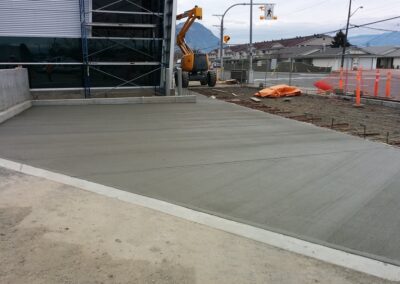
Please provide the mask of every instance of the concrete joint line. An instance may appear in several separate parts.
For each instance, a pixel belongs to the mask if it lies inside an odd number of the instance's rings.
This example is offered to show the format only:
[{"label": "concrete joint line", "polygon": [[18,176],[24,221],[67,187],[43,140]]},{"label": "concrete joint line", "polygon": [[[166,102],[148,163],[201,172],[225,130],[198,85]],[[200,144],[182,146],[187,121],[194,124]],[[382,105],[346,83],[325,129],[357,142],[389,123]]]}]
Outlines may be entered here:
[{"label": "concrete joint line", "polygon": [[197,211],[163,201],[124,191],[114,188],[95,183],[61,174],[0,158],[0,166],[8,169],[75,187],[105,196],[118,199],[132,204],[148,208],[170,215],[217,229],[243,237],[257,241],[292,252],[358,271],[392,281],[400,281],[400,267],[357,255],[319,245],[284,235],[226,219]]}]

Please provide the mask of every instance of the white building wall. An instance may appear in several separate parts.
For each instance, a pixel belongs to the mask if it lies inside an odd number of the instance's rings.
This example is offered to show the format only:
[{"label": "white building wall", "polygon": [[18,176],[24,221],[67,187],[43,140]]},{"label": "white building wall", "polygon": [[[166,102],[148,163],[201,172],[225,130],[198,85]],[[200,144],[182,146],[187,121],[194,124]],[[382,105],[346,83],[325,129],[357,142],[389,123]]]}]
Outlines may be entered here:
[{"label": "white building wall", "polygon": [[[359,67],[361,67],[365,70],[372,70],[376,69],[376,58],[369,58],[355,57],[351,57],[353,58],[349,58],[345,59],[344,69],[351,69]],[[331,67],[333,71],[335,71],[340,70],[341,60],[342,59],[340,57],[336,58],[314,58],[311,63],[315,66],[320,67]]]},{"label": "white building wall", "polygon": [[312,63],[314,66],[321,67],[331,67],[333,71],[338,70],[340,70],[340,58],[314,58],[313,60],[312,58]]},{"label": "white building wall", "polygon": [[396,57],[398,58],[394,58],[394,60],[393,64],[396,69],[398,65],[400,69],[400,57]]},{"label": "white building wall", "polygon": [[66,37],[80,37],[81,33],[80,24],[80,19],[79,0],[0,0],[0,36],[19,36]]},{"label": "white building wall", "polygon": [[371,70],[375,69],[376,65],[376,61],[374,59],[376,58],[359,58],[359,62],[358,66],[361,67],[362,67],[363,70]]}]

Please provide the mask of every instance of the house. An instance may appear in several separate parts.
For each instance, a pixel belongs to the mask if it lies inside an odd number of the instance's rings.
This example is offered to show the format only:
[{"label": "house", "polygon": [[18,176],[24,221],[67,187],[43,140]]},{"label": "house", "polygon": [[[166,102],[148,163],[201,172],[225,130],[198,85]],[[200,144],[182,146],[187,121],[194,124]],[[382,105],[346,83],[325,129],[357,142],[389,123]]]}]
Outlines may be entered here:
[{"label": "house", "polygon": [[[307,55],[301,57],[302,60],[314,66],[319,67],[329,67],[333,70],[340,70],[341,64],[342,52],[342,48],[336,48],[329,47],[320,49]],[[360,48],[356,47],[350,47],[346,49],[344,65],[345,68],[350,69],[361,67],[364,69],[374,69],[376,65],[376,56]]]},{"label": "house", "polygon": [[[333,39],[332,37],[325,35],[312,35],[314,36],[300,37],[253,43],[254,53],[253,55],[254,61],[253,67],[255,71],[267,71],[274,70],[279,63],[287,61],[301,62],[305,64],[332,70],[340,70],[341,66],[342,48],[332,48],[330,45]],[[344,68],[351,69],[356,69],[361,67],[365,70],[372,70],[378,68],[400,68],[400,47],[390,46],[367,47],[363,48],[355,46],[346,48],[344,64]],[[224,48],[224,63],[226,69],[233,68],[240,66],[246,69],[248,64],[249,44],[242,44]],[[214,50],[209,55],[210,59],[212,60],[218,57],[218,50]]]},{"label": "house", "polygon": [[[318,47],[327,46],[331,44],[333,38],[327,35],[313,35],[309,36],[299,37],[277,40],[259,42],[253,43],[254,57],[262,57],[268,54],[272,51],[280,50],[284,48],[293,47],[307,47],[311,46]],[[240,44],[242,45],[229,46],[224,49],[224,58],[231,59],[238,59],[247,58],[249,51],[249,44]],[[209,53],[209,58],[214,59],[218,57],[219,51],[215,50]]]},{"label": "house", "polygon": [[[353,46],[346,49],[344,68],[347,69],[354,69],[362,67],[365,70],[371,70],[379,68],[389,69],[396,68],[400,65],[400,48],[390,46],[370,47],[362,48]],[[334,70],[339,70],[341,65],[342,48],[335,48],[327,47],[329,48],[321,49],[302,57],[303,60],[307,60],[309,64],[320,67],[330,67]]]},{"label": "house", "polygon": [[391,69],[395,68],[400,65],[400,47],[390,46],[379,46],[377,47],[369,47],[363,48],[364,50],[377,56],[376,65],[377,68],[382,68]]},{"label": "house", "polygon": [[393,58],[393,65],[395,69],[400,69],[400,48],[397,49],[397,50],[390,52],[392,53],[386,54],[389,56]]}]

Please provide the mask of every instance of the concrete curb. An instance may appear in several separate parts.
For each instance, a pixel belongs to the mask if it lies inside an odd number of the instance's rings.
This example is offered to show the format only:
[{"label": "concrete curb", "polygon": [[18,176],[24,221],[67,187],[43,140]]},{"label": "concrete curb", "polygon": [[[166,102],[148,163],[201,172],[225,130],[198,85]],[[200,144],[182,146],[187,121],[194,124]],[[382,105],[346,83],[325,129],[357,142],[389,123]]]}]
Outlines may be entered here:
[{"label": "concrete curb", "polygon": [[102,98],[80,99],[67,99],[45,100],[33,100],[32,103],[33,106],[61,106],[84,105],[111,105],[134,104],[152,104],[175,103],[196,103],[196,95],[190,95],[188,96],[182,96],[148,97],[138,97],[116,98]]},{"label": "concrete curb", "polygon": [[46,179],[79,188],[84,190],[120,200],[126,202],[158,211],[170,215],[207,226],[250,239],[292,252],[351,269],[385,279],[393,281],[400,281],[400,267],[357,255],[308,242],[281,234],[269,231],[248,225],[225,219],[155,199],[132,193],[84,180],[19,163],[0,158],[0,166],[12,170],[22,173]]},{"label": "concrete curb", "polygon": [[32,107],[32,101],[24,101],[26,102],[21,103],[10,108],[4,111],[0,112],[0,124],[13,117]]}]

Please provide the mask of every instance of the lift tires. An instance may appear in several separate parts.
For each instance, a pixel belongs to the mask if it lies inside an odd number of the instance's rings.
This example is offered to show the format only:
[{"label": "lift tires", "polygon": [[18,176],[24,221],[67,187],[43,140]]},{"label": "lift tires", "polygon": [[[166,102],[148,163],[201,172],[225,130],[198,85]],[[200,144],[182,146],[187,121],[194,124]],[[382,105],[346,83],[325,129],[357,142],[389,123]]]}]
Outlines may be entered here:
[{"label": "lift tires", "polygon": [[[189,84],[189,73],[187,72],[182,72],[182,88],[188,88]],[[175,75],[175,83],[176,87],[180,87],[178,85],[178,72],[175,72],[174,77]]]},{"label": "lift tires", "polygon": [[207,83],[209,87],[214,87],[216,85],[217,79],[217,75],[215,71],[208,71],[207,76]]},{"label": "lift tires", "polygon": [[189,73],[187,72],[182,72],[182,88],[188,88],[189,84]]}]

